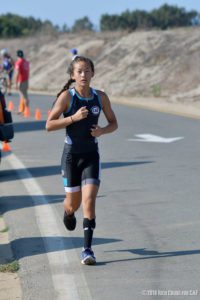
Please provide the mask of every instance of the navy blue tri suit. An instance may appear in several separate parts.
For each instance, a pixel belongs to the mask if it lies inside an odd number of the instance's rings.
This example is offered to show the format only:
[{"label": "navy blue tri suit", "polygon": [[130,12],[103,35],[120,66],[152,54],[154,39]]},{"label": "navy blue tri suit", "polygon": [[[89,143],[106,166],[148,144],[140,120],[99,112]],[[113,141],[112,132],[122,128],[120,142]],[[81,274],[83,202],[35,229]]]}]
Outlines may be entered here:
[{"label": "navy blue tri suit", "polygon": [[[9,71],[12,67],[12,66],[9,60],[11,58],[9,57],[7,58],[3,58],[3,60],[4,70]],[[8,73],[9,78],[12,78],[13,72],[12,70],[10,73]]]},{"label": "navy blue tri suit", "polygon": [[74,88],[69,90],[71,95],[71,102],[70,106],[67,111],[62,114],[66,117],[74,115],[81,107],[86,106],[88,113],[87,118],[81,120],[70,125],[66,127],[66,135],[64,148],[61,163],[63,180],[65,191],[71,193],[80,191],[82,186],[86,184],[93,184],[99,186],[100,182],[101,171],[100,158],[98,148],[98,143],[97,139],[91,135],[91,131],[92,125],[98,124],[98,120],[102,107],[100,99],[98,94],[96,90],[91,89],[92,93],[92,97],[87,99],[80,97]]}]

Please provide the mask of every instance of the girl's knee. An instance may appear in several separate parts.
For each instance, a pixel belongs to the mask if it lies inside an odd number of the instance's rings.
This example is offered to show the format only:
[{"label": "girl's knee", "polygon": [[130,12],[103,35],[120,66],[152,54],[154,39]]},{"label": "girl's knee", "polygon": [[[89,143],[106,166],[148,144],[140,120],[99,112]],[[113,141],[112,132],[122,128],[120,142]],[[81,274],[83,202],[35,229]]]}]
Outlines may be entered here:
[{"label": "girl's knee", "polygon": [[72,213],[78,210],[80,206],[81,202],[79,201],[73,201],[69,199],[65,198],[63,202],[64,209],[65,209],[67,213]]}]

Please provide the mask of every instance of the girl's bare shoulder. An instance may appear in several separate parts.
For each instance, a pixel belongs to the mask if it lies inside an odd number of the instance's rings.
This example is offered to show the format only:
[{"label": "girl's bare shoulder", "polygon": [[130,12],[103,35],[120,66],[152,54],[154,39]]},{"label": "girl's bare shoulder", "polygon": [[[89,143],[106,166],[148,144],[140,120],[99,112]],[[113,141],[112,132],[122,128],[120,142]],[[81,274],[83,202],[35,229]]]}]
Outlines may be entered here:
[{"label": "girl's bare shoulder", "polygon": [[60,109],[64,111],[67,110],[71,103],[71,94],[69,90],[66,90],[62,92],[58,97],[55,104],[56,106],[62,108]]},{"label": "girl's bare shoulder", "polygon": [[66,90],[62,92],[57,99],[57,102],[64,102],[62,101],[67,102],[65,101],[69,102],[71,99],[71,94],[69,90]]},{"label": "girl's bare shoulder", "polygon": [[102,103],[102,106],[104,106],[108,103],[110,102],[108,95],[103,91],[101,90],[97,90],[97,92]]}]

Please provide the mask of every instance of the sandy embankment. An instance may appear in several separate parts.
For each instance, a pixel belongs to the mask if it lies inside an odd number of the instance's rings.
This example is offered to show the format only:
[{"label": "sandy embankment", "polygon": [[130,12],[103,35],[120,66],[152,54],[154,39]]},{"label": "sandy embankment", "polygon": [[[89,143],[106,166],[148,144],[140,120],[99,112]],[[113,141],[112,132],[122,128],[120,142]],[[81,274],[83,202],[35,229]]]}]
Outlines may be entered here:
[{"label": "sandy embankment", "polygon": [[188,117],[200,119],[200,102],[195,103],[194,101],[191,105],[191,103],[185,102],[184,101],[180,102],[177,101],[173,102],[165,99],[159,98],[141,98],[135,97],[131,98],[127,97],[125,98],[121,97],[117,97],[115,98],[111,98],[112,101],[118,103],[122,103],[122,104],[134,106],[152,110],[159,111],[167,113],[175,114]]},{"label": "sandy embankment", "polygon": [[97,89],[102,89],[108,94],[110,98],[116,101],[127,102],[166,111],[167,110],[179,113],[200,116],[200,110],[200,28],[188,28],[165,31],[131,32],[133,33],[122,32],[102,33],[66,34],[58,36],[43,36],[31,37],[24,39],[0,40],[0,48],[8,48],[12,56],[16,59],[16,51],[19,47],[23,49],[26,57],[30,62],[31,71],[30,74],[30,89],[33,91],[39,91],[56,94],[66,82],[68,77],[67,68],[71,60],[70,48],[77,47],[79,54],[90,57],[94,61],[96,73],[92,83],[93,87]]}]

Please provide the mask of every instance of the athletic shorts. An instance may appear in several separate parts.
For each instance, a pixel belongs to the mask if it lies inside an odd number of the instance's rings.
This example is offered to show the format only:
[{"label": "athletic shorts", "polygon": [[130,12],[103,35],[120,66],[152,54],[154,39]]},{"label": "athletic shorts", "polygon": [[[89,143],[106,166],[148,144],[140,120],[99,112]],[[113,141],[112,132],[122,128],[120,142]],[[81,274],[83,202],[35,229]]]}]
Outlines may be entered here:
[{"label": "athletic shorts", "polygon": [[100,157],[98,151],[96,151],[85,153],[70,153],[66,151],[65,146],[64,148],[61,163],[62,173],[65,192],[71,193],[80,191],[82,186],[88,184],[93,184],[99,186],[101,177],[101,170]]},{"label": "athletic shorts", "polygon": [[11,73],[8,73],[9,78],[12,79],[13,75],[13,71],[9,72]]},{"label": "athletic shorts", "polygon": [[20,96],[23,98],[27,99],[28,97],[27,93],[28,87],[28,81],[23,81],[25,82],[20,82],[19,84],[19,88]]}]

